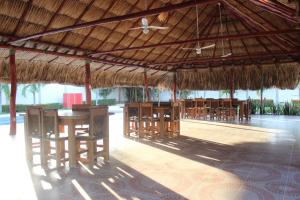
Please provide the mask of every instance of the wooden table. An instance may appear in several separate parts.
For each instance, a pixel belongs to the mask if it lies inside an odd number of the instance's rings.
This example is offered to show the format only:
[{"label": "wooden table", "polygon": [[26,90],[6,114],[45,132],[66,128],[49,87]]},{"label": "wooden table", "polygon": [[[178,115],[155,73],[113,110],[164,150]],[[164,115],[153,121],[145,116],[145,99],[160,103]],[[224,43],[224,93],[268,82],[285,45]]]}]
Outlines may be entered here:
[{"label": "wooden table", "polygon": [[80,124],[83,122],[87,121],[89,117],[89,112],[77,111],[59,111],[58,114],[59,121],[60,125],[67,125],[68,127],[68,141],[69,161],[69,166],[71,167],[75,167],[77,166],[76,155],[76,146],[75,129],[75,125]]},{"label": "wooden table", "polygon": [[161,106],[163,107],[153,107],[153,111],[154,113],[158,113],[159,114],[160,124],[160,128],[159,133],[160,131],[160,136],[166,136],[165,129],[165,124],[164,115],[168,112],[166,111],[170,111],[171,108],[166,106]]}]

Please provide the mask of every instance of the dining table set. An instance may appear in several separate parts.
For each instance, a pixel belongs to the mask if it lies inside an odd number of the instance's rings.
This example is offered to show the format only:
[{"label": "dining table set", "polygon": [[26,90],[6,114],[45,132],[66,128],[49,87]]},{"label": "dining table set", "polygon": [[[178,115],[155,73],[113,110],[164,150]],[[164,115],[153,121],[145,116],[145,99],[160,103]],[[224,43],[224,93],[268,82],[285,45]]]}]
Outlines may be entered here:
[{"label": "dining table set", "polygon": [[109,114],[107,106],[91,106],[87,104],[82,104],[78,105],[73,105],[71,110],[46,109],[41,106],[28,106],[24,117],[25,121],[25,143],[27,160],[32,164],[34,163],[36,153],[39,157],[40,163],[43,167],[48,167],[52,160],[56,161],[56,167],[65,166],[67,161],[69,162],[69,167],[77,167],[79,162],[86,163],[91,169],[99,157],[103,157],[104,161],[109,160]]},{"label": "dining table set", "polygon": [[124,107],[124,115],[123,119],[124,123],[124,136],[128,137],[149,138],[166,137],[170,138],[179,137],[180,133],[180,110],[179,103],[175,102],[143,102],[141,103],[134,102],[130,103],[126,103]]},{"label": "dining table set", "polygon": [[237,119],[237,118],[242,121],[245,120],[249,120],[251,117],[251,100],[240,100],[233,98],[224,99],[202,98],[196,98],[194,99],[185,99],[180,101],[181,118],[194,119],[200,119],[204,120],[211,119],[209,120],[228,121],[233,121]]}]

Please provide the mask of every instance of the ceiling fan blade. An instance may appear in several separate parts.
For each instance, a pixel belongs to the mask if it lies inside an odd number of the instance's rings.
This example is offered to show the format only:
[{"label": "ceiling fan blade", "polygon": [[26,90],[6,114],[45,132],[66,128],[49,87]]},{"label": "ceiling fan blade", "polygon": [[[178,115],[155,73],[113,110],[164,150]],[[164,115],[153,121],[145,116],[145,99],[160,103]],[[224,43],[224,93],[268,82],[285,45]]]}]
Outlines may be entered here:
[{"label": "ceiling fan blade", "polygon": [[148,26],[148,28],[153,29],[165,30],[169,28],[170,27],[166,27],[154,26]]},{"label": "ceiling fan blade", "polygon": [[232,55],[232,53],[230,53],[220,56],[223,58],[228,57]]},{"label": "ceiling fan blade", "polygon": [[148,22],[147,18],[143,17],[141,20],[142,25],[144,26],[148,26]]},{"label": "ceiling fan blade", "polygon": [[130,28],[129,30],[133,30],[144,29],[144,27],[132,27],[134,28]]},{"label": "ceiling fan blade", "polygon": [[197,50],[194,48],[181,48],[184,50]]},{"label": "ceiling fan blade", "polygon": [[211,45],[206,46],[200,48],[202,49],[206,49],[215,47],[215,44],[213,44]]}]

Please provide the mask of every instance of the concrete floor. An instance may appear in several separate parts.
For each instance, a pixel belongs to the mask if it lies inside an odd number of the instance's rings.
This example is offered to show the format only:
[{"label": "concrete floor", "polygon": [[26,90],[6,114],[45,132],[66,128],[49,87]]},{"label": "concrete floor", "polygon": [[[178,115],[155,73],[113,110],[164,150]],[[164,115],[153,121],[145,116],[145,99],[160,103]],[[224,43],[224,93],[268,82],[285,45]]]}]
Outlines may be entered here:
[{"label": "concrete floor", "polygon": [[16,137],[8,136],[8,126],[0,126],[0,151],[2,156],[0,168],[0,177],[1,199],[94,199],[129,199],[133,200],[142,199],[227,199],[231,200],[238,199],[261,199],[270,200],[275,199],[300,200],[300,117],[266,116],[253,116],[251,122],[242,124],[232,124],[207,121],[183,120],[181,124],[181,129],[182,136],[178,139],[148,141],[123,138],[122,133],[122,113],[111,116],[110,122],[110,163],[104,163],[100,162],[90,171],[83,165],[78,168],[71,170],[67,167],[57,170],[43,170],[38,165],[29,170],[25,160],[23,132],[23,124],[18,124],[18,133]]}]

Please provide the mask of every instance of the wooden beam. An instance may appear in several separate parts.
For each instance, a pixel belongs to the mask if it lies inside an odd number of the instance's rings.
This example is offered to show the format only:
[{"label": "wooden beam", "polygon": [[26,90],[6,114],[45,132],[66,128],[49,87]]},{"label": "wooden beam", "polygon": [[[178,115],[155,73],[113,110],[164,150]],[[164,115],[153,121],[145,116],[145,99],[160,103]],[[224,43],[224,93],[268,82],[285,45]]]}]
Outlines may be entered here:
[{"label": "wooden beam", "polygon": [[300,22],[299,18],[296,18],[295,15],[295,10],[285,6],[281,4],[276,1],[276,2],[261,0],[250,0],[250,1],[262,9],[266,11],[276,15],[286,20],[294,23],[298,23]]},{"label": "wooden beam", "polygon": [[194,59],[182,61],[183,60],[178,61],[162,63],[155,63],[150,65],[150,66],[163,65],[176,65],[180,64],[197,63],[210,63],[217,62],[230,61],[245,60],[250,59],[248,60],[255,59],[261,59],[272,58],[278,56],[299,56],[300,54],[300,50],[296,50],[292,51],[288,51],[286,52],[278,51],[272,52],[272,54],[270,54],[266,52],[258,52],[254,54],[245,55],[241,55],[231,56],[223,58],[222,57],[216,58],[210,58]]},{"label": "wooden beam", "polygon": [[[178,58],[176,57],[180,54],[181,50],[181,49],[176,48],[169,54],[173,56],[169,56],[163,61],[165,62],[169,61],[172,58]],[[185,35],[192,25],[194,25],[196,21],[196,19],[194,19],[194,21],[193,19],[189,25],[188,23],[188,25],[182,32],[178,37],[177,40],[179,40],[183,37],[185,36]],[[209,15],[205,15],[207,16],[200,22],[206,23],[206,22],[209,17]],[[185,38],[189,38],[194,34],[194,30],[195,32],[196,28],[194,28],[191,33],[192,34],[190,34]],[[208,5],[207,5],[203,8],[202,13],[208,12],[207,11],[207,9]],[[159,60],[162,55],[163,57],[163,54],[159,54],[155,59],[155,60]]]},{"label": "wooden beam", "polygon": [[[206,30],[212,30],[211,29],[212,22],[213,24],[216,20],[217,19],[212,17],[217,13],[217,9],[214,10],[216,11],[211,10],[212,14],[210,15],[208,15],[199,23],[204,25],[203,26],[203,27],[199,34],[200,35],[204,34]],[[166,60],[165,58],[164,62],[167,62],[173,58],[174,59],[178,58],[178,57],[182,51],[182,49],[178,48],[176,48],[174,52],[171,55],[176,54],[175,55],[175,56],[169,56]],[[188,57],[190,55],[191,51],[187,51],[187,52],[183,54],[182,58],[184,59],[186,55]],[[195,28],[192,32],[187,38],[189,38],[193,36],[193,35],[196,31],[196,26]],[[197,20],[195,19],[190,26],[194,24]],[[182,37],[184,34],[185,30],[181,36],[178,39]],[[205,9],[206,12],[207,8],[207,6]],[[207,32],[208,35],[210,31]],[[177,53],[175,54],[175,53],[177,50]],[[201,46],[203,44],[202,42]],[[207,38],[207,35],[206,36]]]},{"label": "wooden beam", "polygon": [[240,34],[233,35],[217,36],[212,36],[203,38],[187,40],[170,42],[155,44],[142,46],[126,48],[115,49],[113,50],[99,52],[91,54],[89,55],[93,56],[97,56],[101,55],[114,53],[128,51],[142,50],[150,48],[162,47],[175,46],[179,46],[187,44],[195,43],[199,41],[200,42],[204,42],[220,40],[227,40],[225,39],[232,40],[237,40],[250,38],[263,37],[275,35],[286,34],[296,33],[300,33],[300,30],[296,29],[288,29],[286,30],[265,31],[261,32],[254,33]]},{"label": "wooden beam", "polygon": [[29,10],[30,5],[31,7],[32,1],[33,0],[29,0],[26,4],[26,5],[23,11],[22,15],[18,21],[17,26],[16,24],[15,28],[12,33],[15,35],[19,29],[20,26],[27,14]]},{"label": "wooden beam", "polygon": [[[140,33],[136,36],[134,38],[129,44],[128,47],[132,47],[130,46],[133,45],[136,40],[138,40],[138,38],[139,38],[144,34],[141,30]],[[140,22],[138,21],[135,22],[137,23],[133,23],[135,24],[131,27],[129,28],[133,28],[139,25]],[[148,23],[151,24],[155,21],[155,18],[153,18],[149,20]],[[153,0],[149,6],[149,9],[155,2],[155,0]],[[136,52],[130,57],[132,58],[138,53]],[[154,32],[150,32],[149,34],[155,35],[154,34],[156,33]],[[123,52],[120,54],[121,58],[124,54],[124,52]],[[115,49],[117,45],[115,44],[112,49]],[[150,39],[150,36],[148,35],[148,39],[146,41]],[[127,35],[125,34],[124,34],[124,37]],[[121,40],[117,41],[120,42],[121,42]],[[124,38],[120,38],[123,40]]]},{"label": "wooden beam", "polygon": [[[251,9],[246,6],[242,3],[238,1],[235,1],[223,0],[225,6],[229,8],[229,10],[230,10],[235,13],[241,18],[250,24],[251,24],[255,27],[259,27],[261,29],[265,31],[276,31],[279,29],[276,27],[266,19],[255,12]],[[291,45],[288,43],[291,41],[288,41],[284,38],[277,36],[276,37],[280,46],[288,51],[292,49]],[[253,17],[254,15],[256,18],[255,20]]]},{"label": "wooden beam", "polygon": [[106,18],[89,22],[86,22],[81,24],[73,25],[56,29],[50,30],[24,37],[18,40],[12,41],[11,42],[11,43],[29,40],[48,35],[51,35],[64,32],[93,27],[110,23],[135,19],[147,16],[151,16],[159,14],[163,12],[169,12],[175,10],[192,7],[196,5],[214,3],[218,1],[216,0],[190,0],[192,1],[188,1],[177,4],[173,4],[158,8],[143,11],[125,15],[112,17],[110,18]]},{"label": "wooden beam", "polygon": [[177,100],[176,96],[177,88],[177,81],[176,72],[174,73],[173,82],[173,101],[176,102]]},{"label": "wooden beam", "polygon": [[[89,37],[95,29],[97,27],[94,27],[90,29],[87,34],[80,43],[77,47],[80,48]],[[109,11],[118,1],[111,1],[110,5],[108,7],[103,14],[103,15],[98,18],[99,19],[100,19],[106,15]]]},{"label": "wooden beam", "polygon": [[[76,20],[74,24],[78,24],[82,18],[87,12],[93,4],[94,4],[95,0],[91,0],[86,6],[82,13],[80,15]],[[66,33],[58,43],[62,43],[60,44],[64,43],[64,42],[68,35],[68,33]]]},{"label": "wooden beam", "polygon": [[14,49],[10,49],[9,52],[9,61],[10,75],[9,73],[10,79],[11,88],[10,99],[10,135],[16,135],[16,99],[17,85],[16,72],[15,55],[15,51]]},{"label": "wooden beam", "polygon": [[[193,9],[188,9],[178,20],[176,24],[171,27],[173,28],[170,28],[166,34],[160,39],[159,43],[162,43],[169,35],[171,33],[175,30],[182,20],[182,19],[188,15],[192,10]],[[154,48],[150,50],[146,56],[141,59],[143,60],[147,60],[147,58],[151,55],[154,50]],[[171,14],[173,15],[169,15],[169,16],[165,23],[163,24],[167,24],[170,19],[175,15],[175,11],[174,13]],[[156,58],[155,60],[152,61],[156,62]],[[150,38],[149,41],[151,40]],[[145,42],[144,44],[146,44]],[[159,55],[161,55],[160,53]]]},{"label": "wooden beam", "polygon": [[234,75],[234,71],[235,70],[231,69],[231,73],[230,86],[230,98],[232,101],[234,97],[235,85],[235,80],[233,79],[235,79]]},{"label": "wooden beam", "polygon": [[85,65],[85,83],[86,99],[86,104],[87,104],[91,105],[92,101],[91,103],[91,81],[90,78],[91,80],[90,64],[88,60]]},{"label": "wooden beam", "polygon": [[[93,62],[100,63],[111,64],[120,66],[135,67],[143,68],[147,68],[147,66],[138,64],[129,64],[121,62],[109,60],[102,59],[89,57],[84,55],[78,55],[61,53],[57,52],[47,51],[31,48],[23,47],[16,47],[16,46],[0,44],[0,48],[3,48],[8,49],[13,48],[16,50],[29,52],[33,52],[38,53],[51,55],[65,57],[69,58],[73,58],[83,60],[89,60]],[[160,70],[163,71],[168,71],[166,70]]]},{"label": "wooden beam", "polygon": [[[99,44],[95,49],[96,51],[102,47],[109,38],[119,26],[121,23],[121,21],[117,23],[114,28],[111,29],[107,35]],[[130,8],[128,12],[130,13],[131,12],[135,9],[137,4],[138,4],[139,0],[137,0]],[[119,40],[118,42],[114,44],[113,48],[114,48],[123,40]],[[128,33],[124,33],[122,38],[126,36],[127,34]],[[140,22],[137,22],[133,24],[137,24]],[[133,28],[133,27],[134,26],[130,27]]]}]

